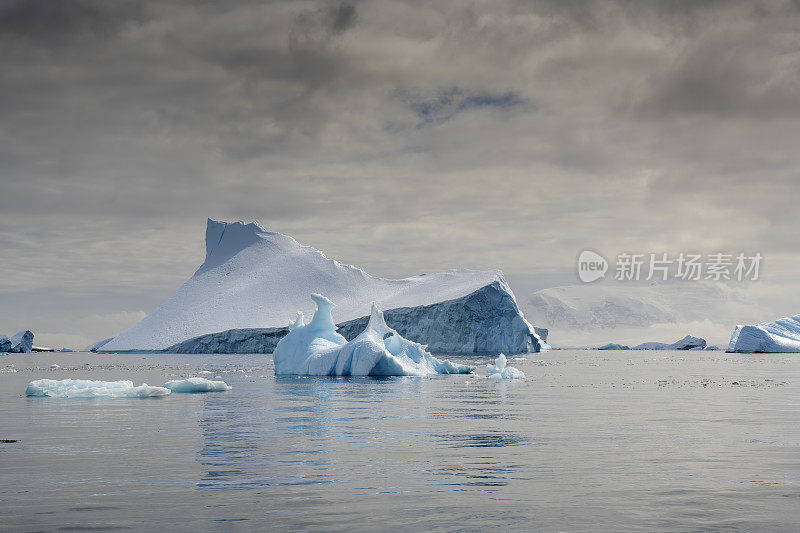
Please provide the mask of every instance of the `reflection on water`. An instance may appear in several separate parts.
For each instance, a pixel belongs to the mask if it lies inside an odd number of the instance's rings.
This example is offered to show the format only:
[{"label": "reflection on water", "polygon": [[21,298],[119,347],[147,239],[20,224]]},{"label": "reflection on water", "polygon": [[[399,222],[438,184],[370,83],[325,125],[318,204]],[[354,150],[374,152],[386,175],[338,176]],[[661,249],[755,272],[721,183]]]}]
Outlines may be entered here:
[{"label": "reflection on water", "polygon": [[[616,354],[565,350],[514,363],[531,378],[520,382],[490,382],[478,376],[450,376],[431,378],[274,378],[270,357],[147,355],[103,357],[87,354],[7,357],[0,390],[0,438],[18,441],[0,445],[0,525],[9,530],[131,529],[224,530],[234,529],[345,530],[511,529],[672,531],[729,529],[793,531],[800,518],[800,356],[734,356],[717,353]],[[234,387],[231,392],[199,395],[176,395],[160,400],[70,401],[27,400],[20,394],[28,380],[40,377],[134,380],[154,383],[201,371],[219,374]],[[46,370],[53,361],[63,369]]]},{"label": "reflection on water", "polygon": [[[382,475],[388,446],[403,451],[388,458],[393,465],[401,465],[410,456],[438,456],[445,461],[455,459],[459,464],[428,469],[429,474],[453,478],[439,484],[454,486],[499,486],[507,484],[504,480],[519,465],[495,464],[486,459],[466,464],[458,454],[442,454],[436,451],[451,448],[497,448],[522,445],[532,442],[530,437],[511,431],[490,430],[491,421],[519,420],[521,415],[511,411],[495,390],[475,389],[469,397],[433,382],[416,378],[386,378],[378,380],[366,378],[275,378],[271,404],[266,407],[234,395],[204,395],[199,425],[202,430],[203,444],[197,458],[204,474],[197,484],[198,489],[236,490],[266,487],[334,484],[349,477],[348,472],[375,465],[368,476],[373,482]],[[420,420],[436,421],[430,429],[442,425],[444,419],[480,419],[489,431],[445,434],[420,430]],[[347,453],[342,453],[342,443],[349,443]],[[372,483],[371,488],[379,490],[388,488]]]}]

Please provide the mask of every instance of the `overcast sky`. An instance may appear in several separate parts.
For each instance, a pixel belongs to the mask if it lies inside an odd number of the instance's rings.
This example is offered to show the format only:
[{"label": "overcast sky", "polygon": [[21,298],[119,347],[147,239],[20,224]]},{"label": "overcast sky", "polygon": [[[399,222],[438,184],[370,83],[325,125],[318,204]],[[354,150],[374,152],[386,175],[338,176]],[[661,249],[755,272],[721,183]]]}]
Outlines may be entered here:
[{"label": "overcast sky", "polygon": [[132,325],[174,291],[203,262],[205,217],[258,222],[381,276],[402,276],[454,267],[503,268],[521,300],[535,289],[575,282],[574,258],[586,247],[612,255],[625,250],[665,252],[761,252],[765,255],[762,293],[776,295],[775,312],[786,313],[787,288],[800,273],[800,193],[800,3],[791,1],[453,2],[166,2],[0,0],[0,331],[9,334],[25,326],[39,335],[37,340],[80,347]]}]

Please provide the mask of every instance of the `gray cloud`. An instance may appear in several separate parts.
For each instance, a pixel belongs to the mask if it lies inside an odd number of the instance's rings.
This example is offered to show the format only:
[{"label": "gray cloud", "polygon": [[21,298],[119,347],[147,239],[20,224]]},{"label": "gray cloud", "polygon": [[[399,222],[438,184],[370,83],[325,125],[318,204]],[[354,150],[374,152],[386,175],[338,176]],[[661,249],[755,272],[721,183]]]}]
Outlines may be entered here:
[{"label": "gray cloud", "polygon": [[[381,275],[404,275],[450,267],[503,268],[519,293],[573,280],[574,255],[585,246],[615,254],[618,250],[754,249],[786,259],[770,275],[783,282],[798,273],[793,228],[797,226],[797,150],[800,43],[797,2],[494,2],[490,4],[379,2],[69,2],[0,2],[0,245],[4,259],[0,298],[19,302],[29,290],[54,294],[50,307],[68,309],[83,290],[113,296],[93,298],[87,316],[148,311],[192,273],[202,259],[204,218],[253,219]],[[29,325],[0,304],[5,330]],[[41,326],[51,333],[72,334],[51,320]],[[34,307],[23,319],[35,320]]]}]

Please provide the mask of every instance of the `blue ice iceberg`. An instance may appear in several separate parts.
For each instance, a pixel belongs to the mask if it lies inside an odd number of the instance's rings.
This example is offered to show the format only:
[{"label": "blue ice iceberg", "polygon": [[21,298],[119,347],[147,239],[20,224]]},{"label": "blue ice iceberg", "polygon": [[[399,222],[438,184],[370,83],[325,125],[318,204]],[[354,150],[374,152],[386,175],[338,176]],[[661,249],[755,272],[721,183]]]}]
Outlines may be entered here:
[{"label": "blue ice iceberg", "polygon": [[162,397],[170,394],[170,390],[164,387],[150,386],[146,384],[134,386],[133,382],[128,380],[114,381],[100,381],[73,379],[58,380],[46,379],[39,379],[29,383],[26,390],[26,396],[33,397],[76,398],[135,398]]},{"label": "blue ice iceberg", "polygon": [[4,335],[0,335],[0,352],[19,353],[32,353],[34,334],[29,330],[23,330],[15,334],[10,338]]},{"label": "blue ice iceberg", "polygon": [[507,366],[507,360],[505,355],[501,353],[495,361],[495,365],[487,364],[487,379],[524,379],[525,375],[523,372],[513,367]]},{"label": "blue ice iceberg", "polygon": [[775,353],[800,352],[800,314],[790,317],[782,318],[778,320],[757,325],[737,325],[730,340],[728,351],[743,353]]},{"label": "blue ice iceberg", "polygon": [[470,374],[475,368],[432,357],[425,346],[406,339],[387,326],[382,312],[373,304],[369,322],[365,330],[349,342],[338,332],[331,313],[335,304],[321,294],[311,294],[317,309],[310,323],[305,326],[302,313],[298,313],[296,320],[289,327],[290,331],[277,345],[273,354],[276,375],[326,376],[421,376],[433,374]]},{"label": "blue ice iceberg", "polygon": [[164,387],[175,393],[192,393],[215,392],[231,390],[231,387],[223,381],[214,381],[198,377],[194,377],[181,380],[172,380],[165,383]]}]

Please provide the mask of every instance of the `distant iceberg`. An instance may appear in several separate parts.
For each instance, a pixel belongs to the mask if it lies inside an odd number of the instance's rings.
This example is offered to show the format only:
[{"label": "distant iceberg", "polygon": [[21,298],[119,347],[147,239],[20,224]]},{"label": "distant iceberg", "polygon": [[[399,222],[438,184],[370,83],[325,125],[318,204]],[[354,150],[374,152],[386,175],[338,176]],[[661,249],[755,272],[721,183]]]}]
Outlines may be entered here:
[{"label": "distant iceberg", "polygon": [[33,344],[34,334],[29,330],[24,330],[15,334],[10,338],[4,335],[0,335],[0,352],[17,353],[32,353],[33,349]]},{"label": "distant iceberg", "polygon": [[796,315],[757,325],[737,325],[731,337],[728,352],[751,353],[777,353],[800,352],[800,315]]},{"label": "distant iceberg", "polygon": [[503,379],[524,379],[525,375],[523,372],[513,367],[507,365],[507,359],[505,355],[501,353],[495,361],[495,365],[487,364],[487,379],[494,379],[498,380]]},{"label": "distant iceberg", "polygon": [[642,343],[633,347],[616,343],[609,343],[595,349],[600,350],[702,350],[706,348],[706,340],[688,335],[683,338],[671,344],[658,342],[648,342]]},{"label": "distant iceberg", "polygon": [[432,374],[463,374],[472,372],[475,368],[439,359],[427,352],[424,346],[404,338],[398,333],[387,326],[382,312],[373,304],[370,318],[365,330],[354,339],[348,342],[337,330],[331,314],[335,304],[321,294],[311,294],[317,308],[310,323],[305,326],[302,313],[298,313],[296,320],[289,327],[290,331],[277,345],[273,353],[276,375],[327,376],[420,376]]},{"label": "distant iceberg", "polygon": [[405,338],[428,345],[430,352],[457,354],[483,354],[535,352],[549,348],[539,331],[526,321],[501,271],[453,270],[396,280],[373,277],[360,269],[331,260],[318,250],[300,244],[286,235],[267,231],[256,223],[228,223],[209,220],[206,232],[206,260],[196,273],[165,302],[131,329],[95,347],[95,351],[113,352],[163,350],[176,353],[271,353],[287,331],[284,320],[298,309],[308,314],[314,311],[308,302],[309,293],[323,293],[339,303],[332,315],[343,337],[352,341],[366,326],[368,318],[365,314],[372,301],[385,310],[386,323]]},{"label": "distant iceberg", "polygon": [[640,344],[632,348],[634,350],[703,350],[706,346],[706,342],[704,339],[688,335],[672,344],[656,342],[648,342]]},{"label": "distant iceberg", "polygon": [[632,349],[628,346],[615,343],[608,343],[608,344],[598,347],[597,350],[629,350]]}]

